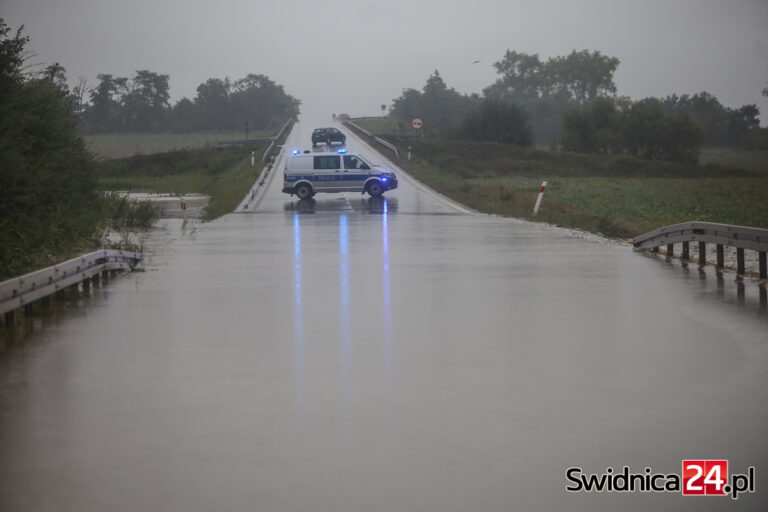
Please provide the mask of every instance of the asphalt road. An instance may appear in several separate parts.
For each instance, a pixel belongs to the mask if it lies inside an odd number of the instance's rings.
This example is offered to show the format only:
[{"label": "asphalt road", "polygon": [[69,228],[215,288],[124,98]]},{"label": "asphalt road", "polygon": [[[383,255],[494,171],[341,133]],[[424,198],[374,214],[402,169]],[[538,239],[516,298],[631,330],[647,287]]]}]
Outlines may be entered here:
[{"label": "asphalt road", "polygon": [[[278,171],[253,212],[227,215],[216,222],[182,227],[179,219],[170,219],[146,241],[152,255],[145,269],[98,288],[71,313],[51,320],[0,356],[0,511],[282,511],[763,510],[768,497],[768,322],[754,283],[737,284],[732,273],[723,276],[636,253],[629,248],[551,226],[464,212],[400,176],[400,187],[379,201],[358,194],[318,195],[307,204],[281,193],[282,173]],[[757,467],[757,493],[739,497],[683,497],[676,493],[567,493],[565,471],[575,465],[592,474],[629,466],[633,472],[680,473],[682,459],[729,459],[732,474]],[[300,122],[287,141],[288,148],[305,149],[317,122]],[[384,161],[350,136],[348,149]]]}]

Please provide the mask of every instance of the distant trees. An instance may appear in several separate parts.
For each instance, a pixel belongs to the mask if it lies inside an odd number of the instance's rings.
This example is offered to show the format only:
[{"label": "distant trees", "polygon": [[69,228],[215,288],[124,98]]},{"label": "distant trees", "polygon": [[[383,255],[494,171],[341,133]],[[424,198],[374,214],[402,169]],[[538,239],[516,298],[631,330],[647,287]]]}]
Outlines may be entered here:
[{"label": "distant trees", "polygon": [[752,132],[759,128],[759,110],[756,105],[744,105],[738,108],[730,108],[722,105],[716,97],[706,92],[691,95],[684,94],[680,96],[674,95],[668,96],[662,100],[662,106],[668,113],[686,113],[702,125],[705,144],[718,146],[735,145],[742,144]]},{"label": "distant trees", "polygon": [[702,141],[702,128],[686,113],[666,113],[659,99],[650,98],[635,102],[627,100],[615,100],[611,98],[599,98],[582,107],[569,110],[564,117],[562,143],[563,149],[576,152],[614,154],[626,154],[648,159],[694,162],[698,159],[698,151]]},{"label": "distant trees", "polygon": [[410,89],[405,89],[400,97],[394,100],[389,114],[404,123],[409,123],[413,117],[421,117],[425,123],[425,130],[433,134],[456,135],[460,130],[465,118],[481,101],[478,95],[469,96],[460,94],[453,88],[448,88],[441,75],[436,69],[428,78],[422,90]]},{"label": "distant trees", "polygon": [[606,56],[597,51],[573,51],[566,56],[557,56],[542,62],[537,54],[532,55],[508,49],[503,58],[493,65],[501,77],[483,91],[486,97],[516,104],[529,114],[536,139],[539,143],[555,143],[559,138],[563,116],[567,110],[576,106],[586,104],[600,97],[609,97],[615,95],[616,91],[613,75],[619,64],[618,58]]},{"label": "distant trees", "polygon": [[277,125],[289,118],[295,118],[299,113],[300,101],[287,94],[282,87],[263,75],[250,74],[234,83],[228,79],[210,78],[197,87],[197,93],[194,99],[182,98],[172,108],[169,103],[169,76],[146,70],[138,70],[132,78],[116,77],[110,74],[97,74],[98,84],[88,92],[90,102],[83,107],[81,127],[85,133],[99,133],[113,131],[157,131],[169,129],[180,132],[204,130],[241,130],[246,122],[251,129],[266,129]]},{"label": "distant trees", "polygon": [[507,103],[494,99],[486,98],[477,109],[470,113],[464,121],[462,135],[466,138],[473,140],[489,141],[527,146],[532,145],[534,140],[533,134],[528,119],[528,115],[520,108],[513,104]]}]

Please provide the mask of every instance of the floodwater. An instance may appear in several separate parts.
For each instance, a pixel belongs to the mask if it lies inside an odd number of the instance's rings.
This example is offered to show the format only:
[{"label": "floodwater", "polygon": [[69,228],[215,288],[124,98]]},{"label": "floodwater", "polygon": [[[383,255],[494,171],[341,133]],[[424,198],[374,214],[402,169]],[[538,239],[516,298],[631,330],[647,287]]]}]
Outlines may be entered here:
[{"label": "floodwater", "polygon": [[[357,194],[319,195],[306,204],[281,193],[282,172],[277,172],[253,212],[232,215],[182,231],[180,219],[171,219],[146,242],[152,253],[144,272],[130,274],[93,291],[88,303],[42,327],[0,354],[0,511],[274,511],[763,510],[768,497],[768,322],[755,282],[738,283],[730,272],[718,279],[710,267],[703,271],[634,252],[630,248],[549,226],[462,212],[400,177],[400,188],[377,200]],[[756,466],[757,492],[739,497],[683,497],[676,493],[567,493],[565,471],[573,465],[595,474],[627,465],[633,472],[680,473],[682,459],[729,459],[731,474]],[[304,121],[294,129],[287,146],[305,149],[313,124]],[[371,152],[350,137],[349,151]]]}]

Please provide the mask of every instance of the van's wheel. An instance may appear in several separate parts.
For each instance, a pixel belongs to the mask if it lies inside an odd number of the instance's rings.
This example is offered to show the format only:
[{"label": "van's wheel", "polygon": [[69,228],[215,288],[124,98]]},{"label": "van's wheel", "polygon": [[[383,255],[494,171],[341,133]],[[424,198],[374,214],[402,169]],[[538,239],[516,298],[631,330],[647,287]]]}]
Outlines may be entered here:
[{"label": "van's wheel", "polygon": [[367,188],[368,193],[373,197],[378,197],[383,194],[384,190],[380,182],[375,180],[368,183]]},{"label": "van's wheel", "polygon": [[313,191],[311,186],[307,184],[303,183],[298,185],[295,189],[295,194],[301,199],[306,199],[310,198],[314,195],[314,191]]}]

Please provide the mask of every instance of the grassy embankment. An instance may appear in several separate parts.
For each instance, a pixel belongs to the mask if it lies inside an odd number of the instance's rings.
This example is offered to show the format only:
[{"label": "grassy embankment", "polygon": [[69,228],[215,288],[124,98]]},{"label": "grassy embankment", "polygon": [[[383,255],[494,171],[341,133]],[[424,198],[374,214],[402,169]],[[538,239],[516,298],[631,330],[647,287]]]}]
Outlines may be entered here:
[{"label": "grassy embankment", "polygon": [[[211,199],[205,209],[205,219],[211,220],[234,210],[239,202],[244,197],[263,167],[260,157],[267,145],[262,143],[251,146],[221,147],[209,146],[175,150],[150,154],[139,154],[124,158],[103,161],[98,164],[99,185],[105,189],[138,192],[149,192],[179,195],[195,193],[209,195]],[[250,151],[255,151],[257,156],[254,168],[250,164]],[[189,146],[194,146],[194,137],[189,140]],[[290,129],[286,129],[282,138],[286,136]]]},{"label": "grassy embankment", "polygon": [[[412,162],[402,157],[399,164],[423,182],[452,198],[481,212],[526,218],[530,217],[541,182],[547,180],[548,186],[537,220],[620,238],[632,237],[664,225],[695,220],[761,227],[768,227],[768,152],[727,149],[703,150],[701,165],[642,160],[637,158],[557,152],[492,143],[438,140],[416,141],[403,137],[390,137],[404,156],[409,143],[415,148]],[[365,119],[358,124],[375,133],[382,127],[373,119]],[[390,157],[387,150],[372,142],[372,146]]]},{"label": "grassy embankment", "polygon": [[[182,134],[178,133],[110,133],[84,136],[88,149],[100,157],[108,159],[129,157],[138,154],[149,154],[184,149],[198,148],[216,144],[221,141],[243,139],[245,132],[239,131],[231,132],[203,132]],[[274,130],[249,133],[249,138],[267,138],[274,135]]]}]

